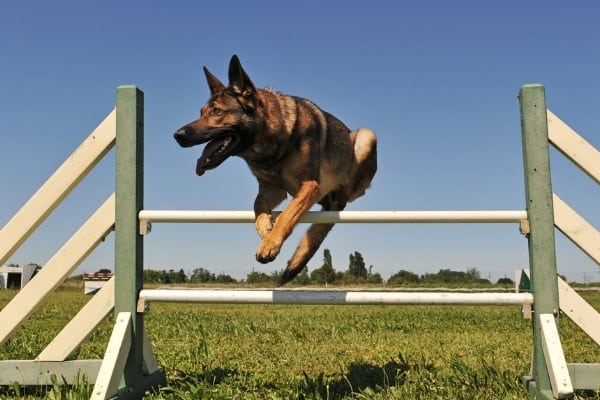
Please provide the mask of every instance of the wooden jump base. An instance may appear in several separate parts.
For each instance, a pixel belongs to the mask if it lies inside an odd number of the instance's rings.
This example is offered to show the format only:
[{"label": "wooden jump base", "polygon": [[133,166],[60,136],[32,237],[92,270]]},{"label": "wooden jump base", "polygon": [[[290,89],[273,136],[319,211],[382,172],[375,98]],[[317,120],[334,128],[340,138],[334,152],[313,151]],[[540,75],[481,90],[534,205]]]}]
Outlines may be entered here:
[{"label": "wooden jump base", "polygon": [[[426,211],[310,212],[303,217],[303,222],[368,223],[517,223],[528,241],[530,273],[522,278],[522,284],[530,288],[531,293],[462,293],[283,290],[143,290],[143,239],[152,223],[233,223],[254,221],[254,213],[245,211],[199,211],[143,210],[143,93],[134,86],[118,87],[116,107],[76,151],[0,231],[0,265],[4,263],[63,199],[112,147],[116,147],[116,190],[15,298],[0,311],[0,345],[6,342],[44,300],[111,231],[115,231],[115,274],[34,360],[0,360],[0,385],[25,384],[48,384],[51,372],[71,383],[76,375],[82,373],[95,382],[92,399],[138,399],[147,391],[166,384],[166,373],[157,365],[144,325],[144,313],[149,303],[155,301],[212,303],[361,304],[524,304],[532,308],[533,350],[531,376],[524,377],[523,381],[532,397],[538,399],[558,399],[572,397],[574,389],[600,389],[600,364],[566,364],[557,328],[559,311],[568,316],[600,345],[600,315],[565,283],[557,279],[554,230],[555,226],[594,260],[600,264],[600,234],[552,192],[548,143],[552,144],[600,184],[600,154],[546,108],[544,87],[540,85],[524,85],[519,93],[525,182],[526,211]],[[67,360],[112,310],[115,316],[115,324],[104,358],[99,360]]]}]

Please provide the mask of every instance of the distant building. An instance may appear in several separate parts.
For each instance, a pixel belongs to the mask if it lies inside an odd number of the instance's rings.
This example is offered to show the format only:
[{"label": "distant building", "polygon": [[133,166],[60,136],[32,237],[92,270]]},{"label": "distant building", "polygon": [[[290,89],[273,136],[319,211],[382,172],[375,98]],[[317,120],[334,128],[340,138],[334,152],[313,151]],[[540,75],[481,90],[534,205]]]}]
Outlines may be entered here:
[{"label": "distant building", "polygon": [[0,289],[12,288],[19,289],[23,288],[31,279],[35,274],[37,266],[38,265],[32,264],[21,266],[0,266]]},{"label": "distant building", "polygon": [[83,273],[84,289],[84,294],[94,294],[114,275],[111,273],[100,273]]}]

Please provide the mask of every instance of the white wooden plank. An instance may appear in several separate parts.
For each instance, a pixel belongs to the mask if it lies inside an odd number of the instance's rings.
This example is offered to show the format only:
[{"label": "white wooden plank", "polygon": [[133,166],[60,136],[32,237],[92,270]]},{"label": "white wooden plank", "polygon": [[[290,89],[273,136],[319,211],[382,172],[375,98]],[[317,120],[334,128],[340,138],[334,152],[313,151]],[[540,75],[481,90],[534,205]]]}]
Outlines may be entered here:
[{"label": "white wooden plank", "polygon": [[600,264],[600,233],[590,224],[565,203],[559,196],[553,193],[554,216],[555,226],[576,245],[598,264]]},{"label": "white wooden plank", "polygon": [[44,362],[29,360],[0,360],[0,385],[9,386],[17,382],[21,385],[28,386],[52,385],[51,376],[54,374],[62,383],[63,379],[69,384],[79,384],[84,376],[90,381],[94,381],[96,379],[102,360],[97,360],[76,360],[60,362]]},{"label": "white wooden plank", "polygon": [[131,345],[132,337],[132,316],[130,312],[120,312],[117,317],[98,375],[92,393],[91,400],[104,400],[115,394],[118,390],[124,368]]},{"label": "white wooden plank", "polygon": [[540,317],[543,351],[547,366],[554,398],[559,399],[569,398],[573,396],[573,388],[567,366],[554,317],[552,314],[541,314]]},{"label": "white wooden plank", "polygon": [[559,276],[558,280],[559,300],[561,311],[583,330],[593,340],[600,346],[600,314],[563,280]]},{"label": "white wooden plank", "polygon": [[35,360],[42,361],[62,361],[68,358],[95,330],[111,311],[114,306],[114,276],[108,281],[106,281],[104,285],[70,321],[38,356]]},{"label": "white wooden plank", "polygon": [[77,268],[80,264],[106,236],[113,229],[115,218],[115,197],[113,193],[105,202],[45,265],[36,275],[0,312],[0,345],[6,341],[35,310],[42,302],[71,272]]},{"label": "white wooden plank", "polygon": [[116,128],[116,114],[114,109],[73,153],[54,173],[6,224],[0,231],[0,265],[3,265],[6,261],[60,203],[77,185],[114,145]]},{"label": "white wooden plank", "polygon": [[547,110],[548,128],[549,141],[562,153],[573,162],[577,165],[597,183],[600,184],[600,152],[579,135],[572,129],[549,110]]}]

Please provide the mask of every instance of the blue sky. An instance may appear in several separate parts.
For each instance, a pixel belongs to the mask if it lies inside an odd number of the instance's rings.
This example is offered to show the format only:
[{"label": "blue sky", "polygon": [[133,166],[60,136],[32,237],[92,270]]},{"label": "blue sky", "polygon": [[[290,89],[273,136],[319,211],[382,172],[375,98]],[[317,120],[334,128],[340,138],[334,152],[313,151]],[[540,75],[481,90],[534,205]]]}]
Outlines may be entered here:
[{"label": "blue sky", "polygon": [[[146,209],[251,209],[257,184],[244,163],[235,157],[199,178],[193,173],[201,148],[181,149],[172,138],[172,131],[195,118],[208,95],[202,65],[224,80],[229,59],[235,52],[257,86],[309,98],[353,128],[368,126],[379,135],[379,170],[367,195],[348,206],[350,210],[453,210],[524,209],[524,193],[517,94],[523,83],[545,83],[549,107],[595,146],[600,147],[598,114],[600,85],[600,5],[596,2],[476,2],[472,1],[374,2],[281,2],[113,1],[95,2],[55,1],[6,2],[0,14],[0,175],[4,188],[0,200],[0,226],[4,224],[112,109],[117,85],[136,84],[145,92],[146,153],[145,180]],[[513,277],[513,269],[527,266],[527,246],[516,225],[337,225],[321,247],[330,249],[336,269],[347,270],[349,253],[357,251],[385,278],[402,268],[421,274],[446,269],[477,268],[485,278]],[[155,225],[145,244],[146,267],[159,269],[204,268],[242,278],[254,268],[268,273],[284,267],[306,225],[298,227],[275,262],[265,266],[253,261],[259,241],[252,225]],[[114,189],[113,156],[107,158],[8,262],[44,264]],[[554,190],[595,226],[600,226],[599,187],[552,151]],[[600,280],[597,266],[557,232],[559,271],[572,280]],[[85,261],[79,271],[113,267],[114,238],[110,237]],[[310,271],[323,263],[321,250],[309,264]]]}]

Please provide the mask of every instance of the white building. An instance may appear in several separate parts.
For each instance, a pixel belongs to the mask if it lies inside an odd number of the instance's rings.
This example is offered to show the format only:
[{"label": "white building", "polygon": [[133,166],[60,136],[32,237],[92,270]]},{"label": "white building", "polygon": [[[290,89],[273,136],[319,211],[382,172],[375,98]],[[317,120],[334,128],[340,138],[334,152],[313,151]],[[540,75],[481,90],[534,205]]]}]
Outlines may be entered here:
[{"label": "white building", "polygon": [[104,284],[114,275],[111,273],[100,273],[84,273],[83,277],[84,285],[84,294],[90,294],[90,295],[94,294],[104,286]]},{"label": "white building", "polygon": [[30,264],[22,266],[0,266],[0,289],[13,288],[19,289],[24,287],[31,279],[35,273],[37,265],[33,264]]}]

